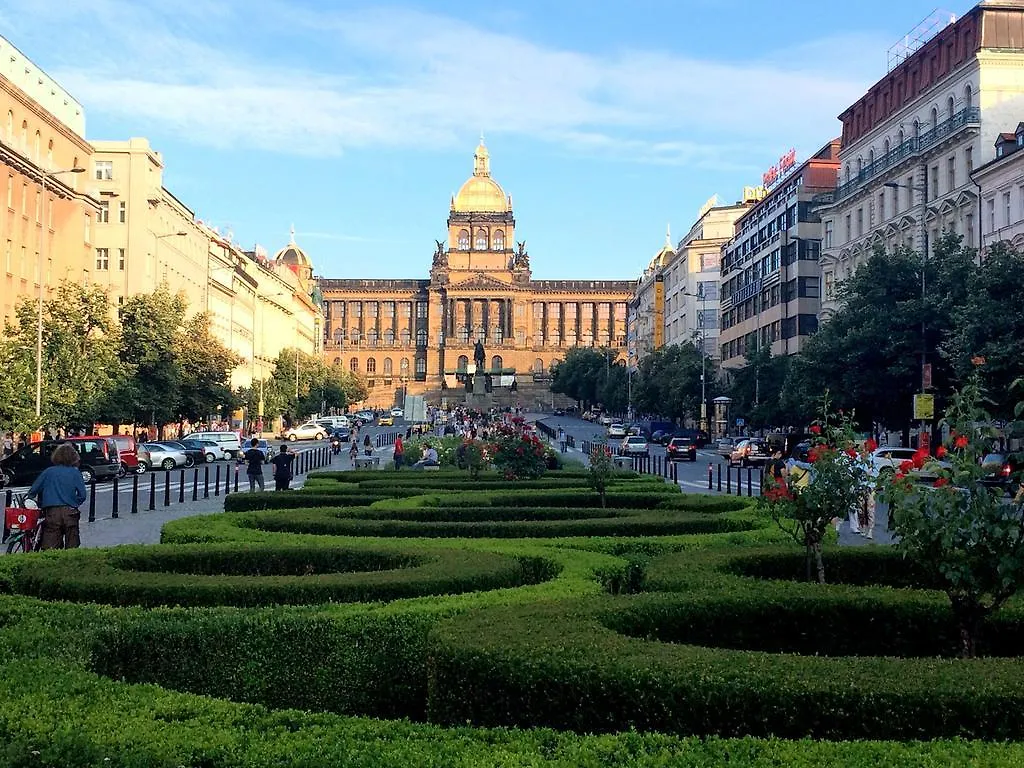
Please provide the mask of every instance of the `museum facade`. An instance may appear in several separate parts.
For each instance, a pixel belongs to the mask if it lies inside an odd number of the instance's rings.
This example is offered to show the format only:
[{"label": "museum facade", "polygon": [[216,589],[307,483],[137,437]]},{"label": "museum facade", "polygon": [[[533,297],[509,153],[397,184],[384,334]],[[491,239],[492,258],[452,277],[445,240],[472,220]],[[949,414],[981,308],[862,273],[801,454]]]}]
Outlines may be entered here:
[{"label": "museum facade", "polygon": [[426,395],[430,401],[460,398],[467,371],[474,369],[474,350],[477,340],[483,344],[489,381],[495,394],[543,385],[546,390],[551,365],[573,347],[626,347],[626,308],[635,284],[630,280],[533,280],[525,241],[517,242],[511,198],[491,176],[488,150],[481,141],[474,155],[474,172],[450,201],[447,242],[437,240],[428,277],[424,279],[319,279],[325,310],[324,353],[329,364],[343,366],[366,377],[370,404],[385,405],[401,401],[402,393]]}]

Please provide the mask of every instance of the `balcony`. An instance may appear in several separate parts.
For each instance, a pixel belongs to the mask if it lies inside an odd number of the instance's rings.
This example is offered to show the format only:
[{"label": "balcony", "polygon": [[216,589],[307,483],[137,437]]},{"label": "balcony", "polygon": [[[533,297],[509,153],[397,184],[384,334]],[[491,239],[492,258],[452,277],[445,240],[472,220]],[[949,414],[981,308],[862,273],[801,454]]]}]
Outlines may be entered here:
[{"label": "balcony", "polygon": [[862,168],[855,178],[837,187],[834,193],[834,201],[836,202],[854,193],[871,179],[908,158],[921,154],[943,139],[956,133],[962,129],[980,126],[980,107],[971,107],[964,109],[917,137],[908,139],[872,163]]}]

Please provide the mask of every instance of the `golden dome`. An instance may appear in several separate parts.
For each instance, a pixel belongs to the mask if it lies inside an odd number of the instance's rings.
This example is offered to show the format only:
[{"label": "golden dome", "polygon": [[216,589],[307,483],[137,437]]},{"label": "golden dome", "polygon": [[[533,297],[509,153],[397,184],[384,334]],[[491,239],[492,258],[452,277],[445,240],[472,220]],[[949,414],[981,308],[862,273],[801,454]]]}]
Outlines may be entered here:
[{"label": "golden dome", "polygon": [[501,187],[490,175],[489,154],[482,140],[474,155],[474,173],[462,186],[452,201],[451,207],[454,212],[507,212],[511,209],[510,200]]}]

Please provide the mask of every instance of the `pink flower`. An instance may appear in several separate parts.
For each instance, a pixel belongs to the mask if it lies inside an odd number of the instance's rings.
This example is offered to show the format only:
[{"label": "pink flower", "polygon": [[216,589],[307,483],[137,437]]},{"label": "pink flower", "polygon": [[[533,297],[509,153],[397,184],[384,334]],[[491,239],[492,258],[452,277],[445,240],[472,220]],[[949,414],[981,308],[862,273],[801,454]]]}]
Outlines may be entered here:
[{"label": "pink flower", "polygon": [[812,425],[809,430],[811,434],[818,435],[822,434],[821,433],[821,427],[818,425]]}]

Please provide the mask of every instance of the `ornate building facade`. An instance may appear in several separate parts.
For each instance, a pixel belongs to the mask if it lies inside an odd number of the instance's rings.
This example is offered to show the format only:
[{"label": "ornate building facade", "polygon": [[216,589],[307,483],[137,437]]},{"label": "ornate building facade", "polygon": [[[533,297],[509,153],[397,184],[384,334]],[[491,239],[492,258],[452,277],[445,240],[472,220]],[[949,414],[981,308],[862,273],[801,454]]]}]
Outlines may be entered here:
[{"label": "ornate building facade", "polygon": [[436,401],[443,397],[461,399],[463,374],[473,364],[475,343],[480,340],[486,349],[486,364],[495,392],[537,384],[546,389],[551,365],[573,347],[625,347],[626,338],[626,308],[635,284],[628,280],[533,280],[525,241],[516,241],[512,200],[491,176],[488,150],[481,141],[475,153],[473,174],[450,201],[447,242],[438,240],[427,279],[320,279],[325,309],[325,354],[328,363],[344,366],[367,377],[371,404],[386,405],[401,399],[398,393],[423,394]]}]

